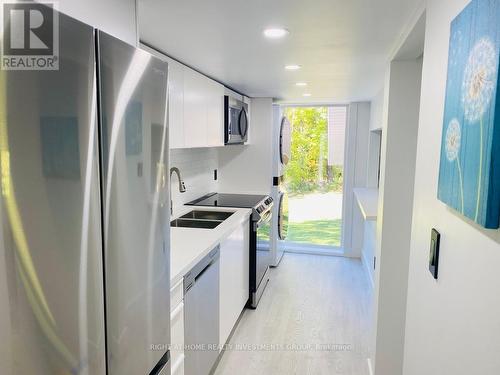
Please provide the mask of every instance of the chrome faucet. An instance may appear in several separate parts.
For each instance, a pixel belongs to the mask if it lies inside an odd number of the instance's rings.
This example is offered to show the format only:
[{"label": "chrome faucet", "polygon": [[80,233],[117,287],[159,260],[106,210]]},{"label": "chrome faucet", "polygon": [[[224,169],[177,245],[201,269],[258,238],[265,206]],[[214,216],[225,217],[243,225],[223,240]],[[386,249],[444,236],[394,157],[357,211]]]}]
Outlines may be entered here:
[{"label": "chrome faucet", "polygon": [[[178,179],[179,183],[179,192],[181,193],[185,193],[186,191],[186,189],[184,181],[183,181],[181,176],[180,171],[177,167],[173,167],[171,168],[170,169],[170,178],[172,178],[172,174],[174,173],[177,174]],[[172,195],[172,191],[170,188],[170,209],[172,215],[173,213],[173,206]]]}]

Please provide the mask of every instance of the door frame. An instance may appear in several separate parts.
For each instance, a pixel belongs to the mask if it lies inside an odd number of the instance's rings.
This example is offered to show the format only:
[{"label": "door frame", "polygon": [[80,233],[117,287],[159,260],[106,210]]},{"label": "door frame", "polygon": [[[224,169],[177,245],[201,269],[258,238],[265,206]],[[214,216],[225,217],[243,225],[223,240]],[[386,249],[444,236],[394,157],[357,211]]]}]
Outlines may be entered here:
[{"label": "door frame", "polygon": [[[298,103],[276,102],[283,110],[287,108],[305,108],[324,107],[328,108],[335,107],[345,107],[347,111],[346,123],[344,159],[343,173],[342,222],[340,246],[330,246],[310,244],[299,243],[286,240],[286,252],[295,253],[316,255],[339,256],[344,256],[351,257],[350,252],[346,252],[345,249],[346,229],[349,228],[349,234],[350,232],[350,223],[346,221],[346,192],[349,185],[346,181],[346,168],[352,169],[356,163],[353,162],[348,165],[347,152],[348,148],[349,116],[350,103],[336,102],[335,103],[329,102],[322,103],[320,102],[306,103],[296,102]],[[289,119],[291,127],[293,125]]]}]

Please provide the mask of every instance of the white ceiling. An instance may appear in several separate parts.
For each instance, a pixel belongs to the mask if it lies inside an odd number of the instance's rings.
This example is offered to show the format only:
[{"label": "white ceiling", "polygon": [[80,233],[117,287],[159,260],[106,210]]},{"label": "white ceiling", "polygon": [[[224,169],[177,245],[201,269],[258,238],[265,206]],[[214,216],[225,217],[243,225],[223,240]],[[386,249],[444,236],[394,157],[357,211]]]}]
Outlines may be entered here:
[{"label": "white ceiling", "polygon": [[[371,99],[381,88],[387,60],[405,25],[411,18],[421,0],[139,0],[139,30],[141,40],[203,73],[251,97],[271,97],[290,102],[343,102]],[[270,26],[280,26],[288,29],[291,33],[283,40],[267,40],[262,35],[263,29]],[[292,72],[283,70],[286,64],[298,64],[302,66],[301,70]],[[306,81],[309,87],[296,87],[295,82]],[[303,98],[303,92],[313,93],[310,98]]]}]

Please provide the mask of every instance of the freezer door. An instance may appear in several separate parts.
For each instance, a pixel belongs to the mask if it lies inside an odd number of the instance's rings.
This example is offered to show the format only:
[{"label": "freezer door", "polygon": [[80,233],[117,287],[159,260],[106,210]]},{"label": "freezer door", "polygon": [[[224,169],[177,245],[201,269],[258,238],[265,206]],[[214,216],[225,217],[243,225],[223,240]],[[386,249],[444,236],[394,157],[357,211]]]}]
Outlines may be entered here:
[{"label": "freezer door", "polygon": [[108,370],[110,375],[149,374],[167,351],[170,340],[169,277],[169,217],[168,134],[166,106],[167,64],[144,51],[139,50],[104,33],[98,32],[98,67],[100,107],[101,167],[102,177],[105,277]]},{"label": "freezer door", "polygon": [[105,353],[103,281],[98,170],[98,158],[94,55],[95,48],[93,28],[60,14],[59,19],[59,70],[52,71],[34,70],[0,71],[0,80],[0,347],[0,374],[5,375],[33,374],[42,375],[67,374],[105,374]]}]

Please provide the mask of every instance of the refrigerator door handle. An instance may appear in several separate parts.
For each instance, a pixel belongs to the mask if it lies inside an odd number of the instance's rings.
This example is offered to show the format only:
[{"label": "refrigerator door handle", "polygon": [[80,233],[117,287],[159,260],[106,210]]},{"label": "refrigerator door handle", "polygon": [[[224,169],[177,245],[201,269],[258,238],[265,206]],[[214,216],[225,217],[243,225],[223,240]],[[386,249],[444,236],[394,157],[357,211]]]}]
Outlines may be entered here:
[{"label": "refrigerator door handle", "polygon": [[156,193],[154,194],[158,194],[158,202],[161,207],[164,207],[167,203],[167,197],[169,197],[167,182],[166,167],[164,162],[158,162],[156,168],[157,181],[156,182],[156,189],[155,187]]},{"label": "refrigerator door handle", "polygon": [[[161,168],[160,182],[157,188],[160,195],[160,206],[163,207],[167,204],[171,205],[169,188],[171,188],[170,183],[170,174],[167,174],[167,167],[162,160],[160,170]],[[170,86],[169,81],[167,78],[166,89],[166,101],[164,117],[164,124],[166,140],[163,144],[166,145],[166,151],[164,148],[163,152],[169,152],[170,137],[169,132],[170,100]]]}]

